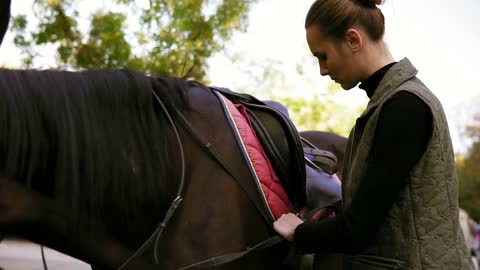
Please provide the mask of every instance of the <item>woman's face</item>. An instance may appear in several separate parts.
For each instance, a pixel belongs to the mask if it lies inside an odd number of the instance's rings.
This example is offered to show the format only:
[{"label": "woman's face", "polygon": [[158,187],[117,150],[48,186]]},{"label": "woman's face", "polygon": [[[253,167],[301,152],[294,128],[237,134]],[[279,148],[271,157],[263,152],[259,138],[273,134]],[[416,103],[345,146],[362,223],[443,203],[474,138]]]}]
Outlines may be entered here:
[{"label": "woman's face", "polygon": [[312,53],[319,60],[320,73],[323,77],[327,75],[337,83],[340,84],[343,89],[348,90],[356,86],[359,82],[359,76],[351,49],[346,39],[345,40],[337,41],[324,36],[317,26],[313,25],[306,29],[306,34],[307,42]]}]

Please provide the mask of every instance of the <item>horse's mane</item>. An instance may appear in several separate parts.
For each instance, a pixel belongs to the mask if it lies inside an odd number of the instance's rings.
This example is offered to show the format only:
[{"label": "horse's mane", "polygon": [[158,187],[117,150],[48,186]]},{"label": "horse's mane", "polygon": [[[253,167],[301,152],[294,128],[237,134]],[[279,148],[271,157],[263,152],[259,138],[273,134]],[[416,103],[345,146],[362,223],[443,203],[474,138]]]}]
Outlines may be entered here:
[{"label": "horse's mane", "polygon": [[85,210],[94,215],[119,215],[108,211],[113,205],[125,211],[130,218],[125,218],[124,222],[133,221],[156,205],[158,210],[165,208],[177,185],[167,167],[172,165],[170,158],[174,150],[168,148],[168,134],[172,134],[170,126],[152,94],[153,89],[175,118],[175,109],[183,110],[189,107],[184,90],[188,87],[186,80],[163,76],[151,77],[136,72],[124,70],[102,70],[75,72],[48,70],[41,71],[25,70],[0,70],[0,168],[5,176],[47,194],[72,211]]}]

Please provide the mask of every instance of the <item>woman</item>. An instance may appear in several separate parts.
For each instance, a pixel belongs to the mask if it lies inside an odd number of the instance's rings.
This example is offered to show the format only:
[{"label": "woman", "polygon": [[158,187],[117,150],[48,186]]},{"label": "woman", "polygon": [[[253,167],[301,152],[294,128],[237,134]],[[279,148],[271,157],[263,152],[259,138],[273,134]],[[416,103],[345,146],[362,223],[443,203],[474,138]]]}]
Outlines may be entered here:
[{"label": "woman", "polygon": [[416,76],[417,71],[406,57],[396,63],[383,39],[384,31],[384,17],[378,6],[382,0],[317,0],[312,5],[307,15],[305,24],[307,41],[312,54],[318,59],[322,77],[327,75],[344,89],[349,90],[357,85],[366,92],[370,100],[366,109],[358,119],[349,137],[344,166],[342,186],[342,211],[336,217],[323,222],[305,223],[292,213],[283,216],[274,223],[274,230],[293,243],[301,253],[332,252],[344,253],[343,269],[473,269],[459,223],[457,184],[453,151],[446,118],[440,102],[434,95]]}]

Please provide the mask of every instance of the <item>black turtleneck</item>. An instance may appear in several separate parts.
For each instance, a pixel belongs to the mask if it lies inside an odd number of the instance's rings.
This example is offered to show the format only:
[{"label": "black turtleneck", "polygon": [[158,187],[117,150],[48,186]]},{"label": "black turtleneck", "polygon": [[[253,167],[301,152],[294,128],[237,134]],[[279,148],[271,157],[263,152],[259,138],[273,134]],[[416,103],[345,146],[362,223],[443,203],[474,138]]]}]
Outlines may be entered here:
[{"label": "black turtleneck", "polygon": [[[410,92],[400,91],[391,97],[382,107],[375,132],[375,136],[368,162],[365,177],[361,181],[349,207],[335,217],[322,222],[304,223],[297,227],[294,237],[294,245],[302,253],[328,252],[355,253],[365,249],[374,238],[376,233],[387,217],[389,211],[395,202],[400,192],[407,183],[406,179],[413,167],[418,161],[425,150],[432,133],[432,115],[428,106],[418,97]],[[377,71],[358,86],[365,90],[369,98],[371,98],[385,74],[395,63],[391,63]]]}]

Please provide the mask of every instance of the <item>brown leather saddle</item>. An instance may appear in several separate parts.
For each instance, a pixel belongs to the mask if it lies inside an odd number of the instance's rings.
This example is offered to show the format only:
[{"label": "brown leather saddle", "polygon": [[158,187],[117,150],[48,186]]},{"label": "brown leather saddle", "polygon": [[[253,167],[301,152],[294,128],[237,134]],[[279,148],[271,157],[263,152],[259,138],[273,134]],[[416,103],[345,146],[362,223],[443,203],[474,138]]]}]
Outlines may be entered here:
[{"label": "brown leather saddle", "polygon": [[211,89],[219,92],[235,104],[240,104],[244,106],[257,136],[263,148],[279,178],[289,198],[294,206],[297,210],[305,204],[306,198],[305,190],[306,182],[306,176],[304,156],[302,141],[296,128],[289,118],[279,110],[270,106],[250,95],[242,93],[236,93],[226,88],[210,87]]}]

